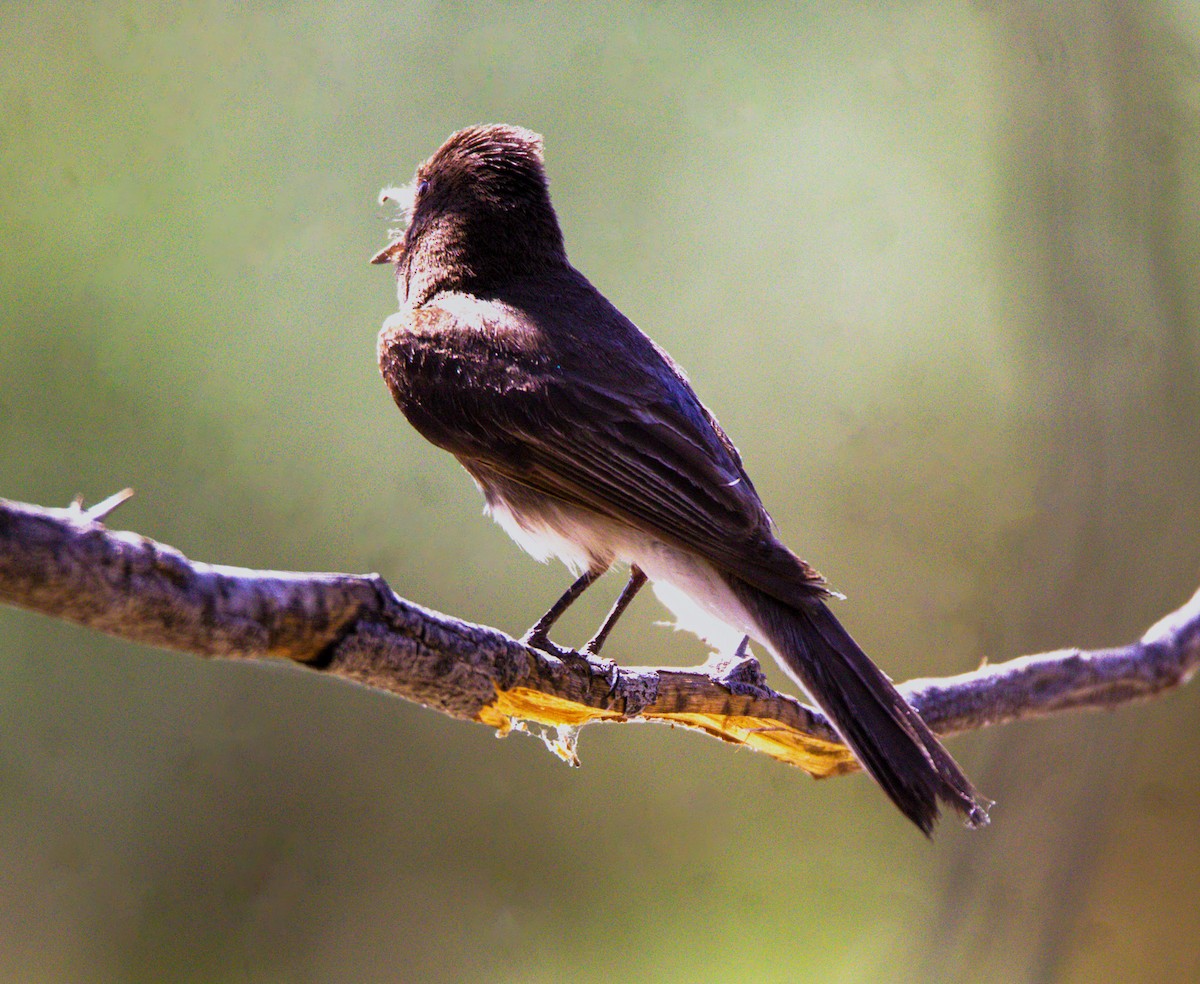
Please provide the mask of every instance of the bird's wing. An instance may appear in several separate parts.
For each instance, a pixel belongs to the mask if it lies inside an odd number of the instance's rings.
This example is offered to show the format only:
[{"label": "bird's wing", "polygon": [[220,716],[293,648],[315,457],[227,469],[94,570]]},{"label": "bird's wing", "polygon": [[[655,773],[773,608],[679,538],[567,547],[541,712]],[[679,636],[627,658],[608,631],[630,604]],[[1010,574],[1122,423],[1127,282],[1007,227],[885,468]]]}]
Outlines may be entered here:
[{"label": "bird's wing", "polygon": [[598,382],[587,372],[569,371],[544,355],[503,348],[506,335],[460,324],[456,315],[433,306],[414,311],[404,329],[381,337],[381,369],[405,415],[433,443],[537,492],[588,509],[691,551],[785,601],[827,593],[822,579],[814,570],[781,545],[771,531],[770,520],[730,441],[692,392],[685,379],[657,350],[647,347],[656,366],[636,365],[616,382]]}]

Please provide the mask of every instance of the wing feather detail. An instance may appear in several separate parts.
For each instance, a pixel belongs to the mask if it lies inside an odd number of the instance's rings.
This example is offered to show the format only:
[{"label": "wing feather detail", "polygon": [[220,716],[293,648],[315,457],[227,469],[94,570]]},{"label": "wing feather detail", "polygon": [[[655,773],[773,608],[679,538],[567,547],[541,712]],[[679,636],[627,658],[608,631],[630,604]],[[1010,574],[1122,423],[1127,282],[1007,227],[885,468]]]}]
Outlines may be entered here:
[{"label": "wing feather detail", "polygon": [[537,350],[522,350],[513,331],[492,330],[434,305],[411,312],[406,323],[386,328],[380,339],[380,365],[393,397],[414,426],[431,442],[453,453],[473,472],[490,472],[546,496],[590,510],[669,543],[681,546],[787,602],[828,593],[819,574],[780,544],[772,532],[771,522],[732,444],[669,361],[624,379],[599,378]]}]

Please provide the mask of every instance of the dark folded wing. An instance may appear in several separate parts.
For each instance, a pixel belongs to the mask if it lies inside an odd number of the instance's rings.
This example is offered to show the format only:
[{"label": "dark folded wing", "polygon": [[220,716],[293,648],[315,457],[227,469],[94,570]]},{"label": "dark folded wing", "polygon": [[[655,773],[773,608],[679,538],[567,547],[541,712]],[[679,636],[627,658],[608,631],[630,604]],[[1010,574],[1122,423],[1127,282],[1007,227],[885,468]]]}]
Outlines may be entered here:
[{"label": "dark folded wing", "polygon": [[474,330],[454,333],[453,316],[430,307],[418,312],[424,331],[396,335],[389,357],[404,365],[403,395],[391,378],[388,384],[410,420],[427,438],[458,456],[543,494],[581,506],[688,549],[786,601],[824,593],[821,577],[774,538],[769,518],[732,445],[677,371],[651,348],[653,364],[635,363],[617,379],[605,372],[603,383],[592,373],[510,350],[498,354],[495,336]]}]

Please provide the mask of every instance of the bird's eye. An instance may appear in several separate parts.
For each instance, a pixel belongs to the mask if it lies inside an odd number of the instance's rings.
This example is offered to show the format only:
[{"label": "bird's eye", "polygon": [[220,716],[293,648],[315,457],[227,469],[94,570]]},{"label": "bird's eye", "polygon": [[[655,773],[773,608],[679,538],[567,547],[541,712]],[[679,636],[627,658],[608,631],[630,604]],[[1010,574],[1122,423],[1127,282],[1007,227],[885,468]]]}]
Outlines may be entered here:
[{"label": "bird's eye", "polygon": [[417,186],[416,191],[418,196],[425,194],[429,187],[429,183],[428,179],[421,179]]}]

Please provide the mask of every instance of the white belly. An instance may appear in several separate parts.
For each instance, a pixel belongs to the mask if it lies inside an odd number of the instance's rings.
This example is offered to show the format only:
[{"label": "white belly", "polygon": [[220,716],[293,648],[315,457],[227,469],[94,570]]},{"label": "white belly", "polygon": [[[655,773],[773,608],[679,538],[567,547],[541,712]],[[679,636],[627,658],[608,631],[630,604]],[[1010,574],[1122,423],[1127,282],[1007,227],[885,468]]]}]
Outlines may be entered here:
[{"label": "white belly", "polygon": [[679,628],[692,632],[722,654],[732,653],[746,635],[760,636],[750,616],[714,568],[704,560],[662,543],[647,543],[636,557],[623,558],[640,567],[652,582],[657,597],[672,612]]},{"label": "white belly", "polygon": [[587,512],[566,508],[545,507],[535,524],[526,515],[519,519],[504,505],[496,502],[489,511],[493,517],[526,552],[541,562],[556,556],[577,573],[594,565],[607,566],[617,561],[638,566],[652,582],[656,595],[675,617],[677,626],[698,636],[721,653],[731,653],[746,634],[761,640],[761,635],[750,616],[712,565],[693,554]]}]

